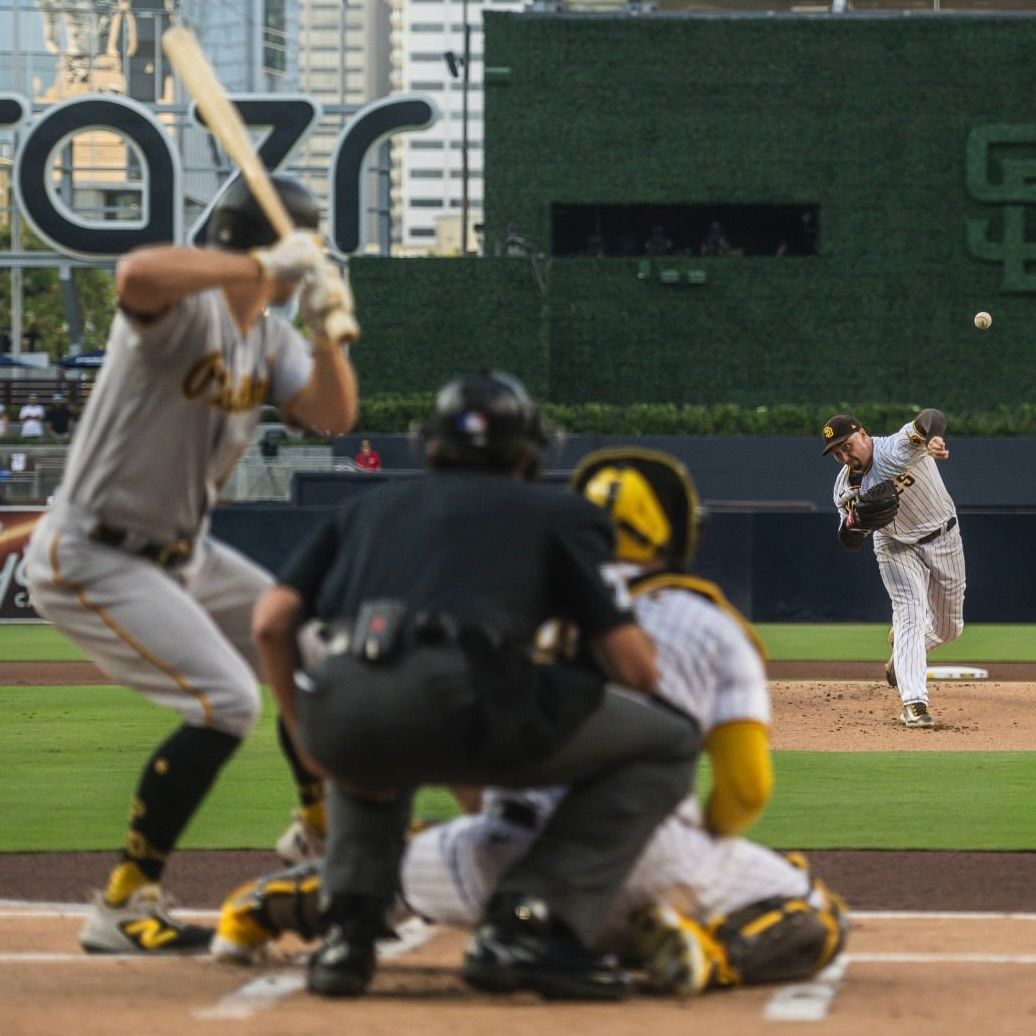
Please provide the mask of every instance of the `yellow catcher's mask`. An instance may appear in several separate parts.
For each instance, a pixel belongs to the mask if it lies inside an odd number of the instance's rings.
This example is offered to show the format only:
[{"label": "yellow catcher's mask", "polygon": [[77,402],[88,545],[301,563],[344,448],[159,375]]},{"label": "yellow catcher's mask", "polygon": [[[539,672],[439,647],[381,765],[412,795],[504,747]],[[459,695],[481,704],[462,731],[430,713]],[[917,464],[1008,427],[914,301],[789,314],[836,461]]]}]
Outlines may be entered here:
[{"label": "yellow catcher's mask", "polygon": [[694,485],[686,468],[677,458],[664,452],[628,446],[601,449],[584,457],[572,475],[571,485],[591,502],[610,512],[617,530],[616,559],[642,564],[661,558],[673,565],[686,564],[692,557],[697,544],[701,510]]},{"label": "yellow catcher's mask", "polygon": [[651,561],[670,543],[672,531],[668,520],[648,482],[641,473],[630,467],[621,468],[609,466],[599,470],[583,489],[583,495],[593,503],[611,512],[617,531],[616,553],[617,559],[640,563]]}]

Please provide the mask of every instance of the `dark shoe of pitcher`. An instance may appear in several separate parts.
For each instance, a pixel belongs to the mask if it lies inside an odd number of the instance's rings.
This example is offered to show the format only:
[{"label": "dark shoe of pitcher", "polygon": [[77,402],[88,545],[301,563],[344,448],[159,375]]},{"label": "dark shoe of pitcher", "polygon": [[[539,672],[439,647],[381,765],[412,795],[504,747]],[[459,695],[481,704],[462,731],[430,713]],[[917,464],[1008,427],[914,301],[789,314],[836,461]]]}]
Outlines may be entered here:
[{"label": "dark shoe of pitcher", "polygon": [[463,977],[472,988],[491,993],[508,993],[522,990],[535,992],[548,999],[595,1000],[615,1001],[626,998],[633,991],[630,977],[618,967],[616,957],[594,953],[585,948],[565,924],[551,915],[544,902],[528,897],[510,897],[509,901],[494,902],[469,943],[463,966]]},{"label": "dark shoe of pitcher", "polygon": [[362,995],[370,985],[376,966],[376,952],[373,934],[348,936],[341,925],[334,924],[327,929],[320,946],[309,958],[307,972],[307,987],[310,992],[327,997],[353,997]]}]

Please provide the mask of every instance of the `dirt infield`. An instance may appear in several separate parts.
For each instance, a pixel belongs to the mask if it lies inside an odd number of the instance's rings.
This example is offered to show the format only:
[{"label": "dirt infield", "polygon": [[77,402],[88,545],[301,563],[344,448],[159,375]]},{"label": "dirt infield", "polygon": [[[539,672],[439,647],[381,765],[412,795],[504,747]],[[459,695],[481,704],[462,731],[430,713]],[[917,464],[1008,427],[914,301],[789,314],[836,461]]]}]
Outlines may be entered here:
[{"label": "dirt infield", "polygon": [[68,911],[0,907],[0,1031],[6,1036],[74,1033],[78,1036],[182,1036],[246,1032],[251,1036],[303,1036],[333,1033],[397,1036],[421,1032],[422,1036],[548,1036],[575,1028],[605,1036],[622,1036],[633,1031],[816,1034],[907,1036],[1029,1033],[1036,1017],[1035,953],[1036,916],[991,917],[854,915],[847,952],[812,983],[713,993],[687,1002],[641,996],[621,1005],[551,1004],[523,995],[493,998],[468,991],[456,974],[466,935],[458,930],[413,928],[382,962],[368,997],[333,1003],[305,995],[298,946],[284,946],[261,968],[244,970],[203,958],[156,960],[88,956],[72,951],[80,917]]}]

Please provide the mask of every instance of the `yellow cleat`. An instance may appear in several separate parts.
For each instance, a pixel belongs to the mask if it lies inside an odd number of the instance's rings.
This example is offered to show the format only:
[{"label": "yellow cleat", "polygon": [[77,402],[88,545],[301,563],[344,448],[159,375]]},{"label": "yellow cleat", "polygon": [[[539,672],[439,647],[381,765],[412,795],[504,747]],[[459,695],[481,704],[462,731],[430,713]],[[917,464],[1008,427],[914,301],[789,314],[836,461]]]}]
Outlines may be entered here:
[{"label": "yellow cleat", "polygon": [[274,933],[259,923],[255,915],[260,895],[257,888],[258,882],[249,882],[233,892],[222,905],[218,925],[210,946],[211,955],[220,961],[238,964],[251,964],[260,960],[267,945],[274,937]]},{"label": "yellow cleat", "polygon": [[685,997],[699,994],[707,988],[713,975],[714,967],[710,959],[708,945],[711,940],[701,925],[665,904],[651,904],[635,912],[632,918],[634,951],[641,960],[653,991]]}]

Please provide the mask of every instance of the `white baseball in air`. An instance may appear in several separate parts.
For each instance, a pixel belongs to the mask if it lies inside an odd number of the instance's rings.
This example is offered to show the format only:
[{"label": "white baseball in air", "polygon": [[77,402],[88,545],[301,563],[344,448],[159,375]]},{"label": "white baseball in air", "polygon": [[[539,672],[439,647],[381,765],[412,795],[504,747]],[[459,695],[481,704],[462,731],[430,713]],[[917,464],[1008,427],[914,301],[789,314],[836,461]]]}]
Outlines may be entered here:
[{"label": "white baseball in air", "polygon": [[974,315],[974,323],[977,328],[982,329],[987,329],[991,326],[992,318],[988,312],[982,311]]}]

